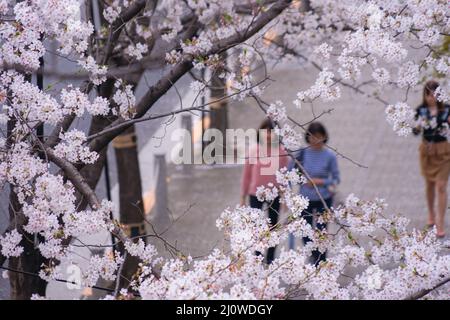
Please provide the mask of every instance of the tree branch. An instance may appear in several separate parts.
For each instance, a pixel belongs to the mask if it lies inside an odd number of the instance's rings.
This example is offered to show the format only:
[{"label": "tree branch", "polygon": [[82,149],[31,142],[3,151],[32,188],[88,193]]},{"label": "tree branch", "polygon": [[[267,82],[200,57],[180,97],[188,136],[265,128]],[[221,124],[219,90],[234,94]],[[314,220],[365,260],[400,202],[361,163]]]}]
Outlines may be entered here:
[{"label": "tree branch", "polygon": [[[193,57],[189,56],[185,56],[182,61],[177,64],[151,88],[146,93],[136,106],[136,114],[135,119],[143,117],[148,110],[172,87],[174,83],[191,69]],[[275,18],[289,6],[292,0],[279,0],[266,11],[259,16],[254,22],[252,27],[244,34],[236,34],[219,42],[212,47],[205,55],[211,55],[220,53],[229,49],[245,41],[257,33],[271,21]],[[93,151],[98,151],[102,149],[113,139],[127,128],[132,124],[123,126],[91,141],[90,148]],[[105,129],[116,127],[124,122],[124,119],[118,119]]]},{"label": "tree branch", "polygon": [[449,277],[436,284],[433,288],[429,289],[425,289],[420,291],[405,298],[405,300],[417,300],[423,297],[429,293],[435,290],[449,282],[450,282],[450,277]]}]

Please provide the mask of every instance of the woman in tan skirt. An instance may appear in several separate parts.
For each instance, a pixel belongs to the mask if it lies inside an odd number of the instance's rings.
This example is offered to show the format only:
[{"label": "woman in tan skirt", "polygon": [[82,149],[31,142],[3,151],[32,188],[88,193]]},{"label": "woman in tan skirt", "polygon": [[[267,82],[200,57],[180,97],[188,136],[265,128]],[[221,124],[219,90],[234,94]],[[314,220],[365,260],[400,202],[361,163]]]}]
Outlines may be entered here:
[{"label": "woman in tan skirt", "polygon": [[[416,118],[418,125],[414,130],[415,134],[422,133],[422,142],[419,148],[421,172],[425,179],[426,185],[426,194],[428,209],[428,227],[432,227],[436,224],[437,233],[437,237],[441,238],[445,237],[445,226],[444,219],[447,208],[447,186],[450,173],[450,144],[447,138],[449,130],[450,118],[450,107],[437,100],[435,96],[435,91],[439,85],[436,81],[430,81],[425,84],[423,95],[423,101],[416,111]],[[435,201],[437,193],[437,216],[435,209]]]}]

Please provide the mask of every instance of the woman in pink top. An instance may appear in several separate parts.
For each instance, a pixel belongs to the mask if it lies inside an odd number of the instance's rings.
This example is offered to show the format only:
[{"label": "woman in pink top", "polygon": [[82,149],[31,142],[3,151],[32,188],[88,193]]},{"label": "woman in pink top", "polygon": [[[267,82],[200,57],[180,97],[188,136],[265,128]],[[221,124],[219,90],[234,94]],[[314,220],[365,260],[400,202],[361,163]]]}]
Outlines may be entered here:
[{"label": "woman in pink top", "polygon": [[[277,185],[275,173],[279,168],[287,167],[288,163],[288,157],[284,148],[280,145],[277,137],[274,132],[274,124],[268,117],[262,123],[257,134],[257,145],[251,149],[245,163],[242,176],[241,185],[241,205],[245,205],[247,197],[249,197],[250,207],[255,208],[262,209],[265,203],[258,200],[256,196],[256,191],[259,186],[267,186],[270,184]],[[278,214],[280,207],[279,197],[277,197],[270,203],[266,203],[271,226],[275,225],[278,221]],[[274,260],[275,246],[268,249],[266,261],[269,264]]]}]

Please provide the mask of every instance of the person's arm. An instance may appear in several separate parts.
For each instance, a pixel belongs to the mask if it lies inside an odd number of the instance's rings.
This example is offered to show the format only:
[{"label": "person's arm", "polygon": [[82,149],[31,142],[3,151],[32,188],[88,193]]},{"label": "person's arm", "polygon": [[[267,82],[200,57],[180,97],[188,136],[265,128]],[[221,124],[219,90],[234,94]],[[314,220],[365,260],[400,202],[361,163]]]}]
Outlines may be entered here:
[{"label": "person's arm", "polygon": [[293,168],[290,167],[294,165],[290,163],[293,162],[289,155],[283,146],[281,146],[280,148],[279,155],[280,153],[279,162],[279,169],[283,168],[287,168],[288,172],[289,171]]},{"label": "person's arm", "polygon": [[[450,125],[450,114],[447,119],[447,121]],[[445,106],[445,107],[450,109],[450,106],[446,105]],[[450,110],[449,109],[449,111],[450,111]]]},{"label": "person's arm", "polygon": [[288,162],[287,166],[287,170],[290,171],[294,169],[296,165],[295,161],[289,156],[286,157],[288,161],[286,162]]},{"label": "person's arm", "polygon": [[242,175],[241,180],[241,187],[240,204],[245,206],[246,202],[246,198],[248,194],[250,182],[251,182],[251,172],[252,174],[251,165],[248,158],[246,160],[244,166]]},{"label": "person's arm", "polygon": [[330,177],[326,179],[325,178],[324,185],[328,186],[331,185],[336,185],[340,183],[340,174],[337,161],[336,155],[333,154],[331,159],[330,162],[330,168],[329,166],[330,172]]},{"label": "person's arm", "polygon": [[[418,135],[422,132],[422,129],[420,125],[415,126],[417,127],[412,128],[412,133],[417,136]],[[414,116],[415,121],[419,121],[418,120],[421,115],[420,111],[420,107],[419,106],[416,110],[415,117]]]},{"label": "person's arm", "polygon": [[304,150],[302,149],[301,149],[293,154],[294,158],[293,158],[289,156],[287,157],[288,159],[288,168],[287,166],[288,171],[290,171],[294,169],[300,169],[298,165],[297,166],[297,161],[301,163],[303,161],[302,157],[303,157]]}]

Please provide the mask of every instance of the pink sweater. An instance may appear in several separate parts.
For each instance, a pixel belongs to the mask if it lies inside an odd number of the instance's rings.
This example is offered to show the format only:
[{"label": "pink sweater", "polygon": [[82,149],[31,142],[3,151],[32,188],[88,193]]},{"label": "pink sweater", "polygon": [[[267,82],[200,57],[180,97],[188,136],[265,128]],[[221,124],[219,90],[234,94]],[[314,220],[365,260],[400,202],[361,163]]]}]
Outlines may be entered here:
[{"label": "pink sweater", "polygon": [[271,151],[268,147],[266,152],[264,145],[262,148],[261,154],[259,154],[260,145],[258,145],[251,149],[245,163],[241,181],[241,196],[252,195],[256,195],[257,187],[262,185],[267,186],[268,183],[272,183],[277,187],[275,172],[281,168],[287,167],[289,158],[284,148],[280,145],[278,150],[274,150],[273,156],[271,156]]}]

